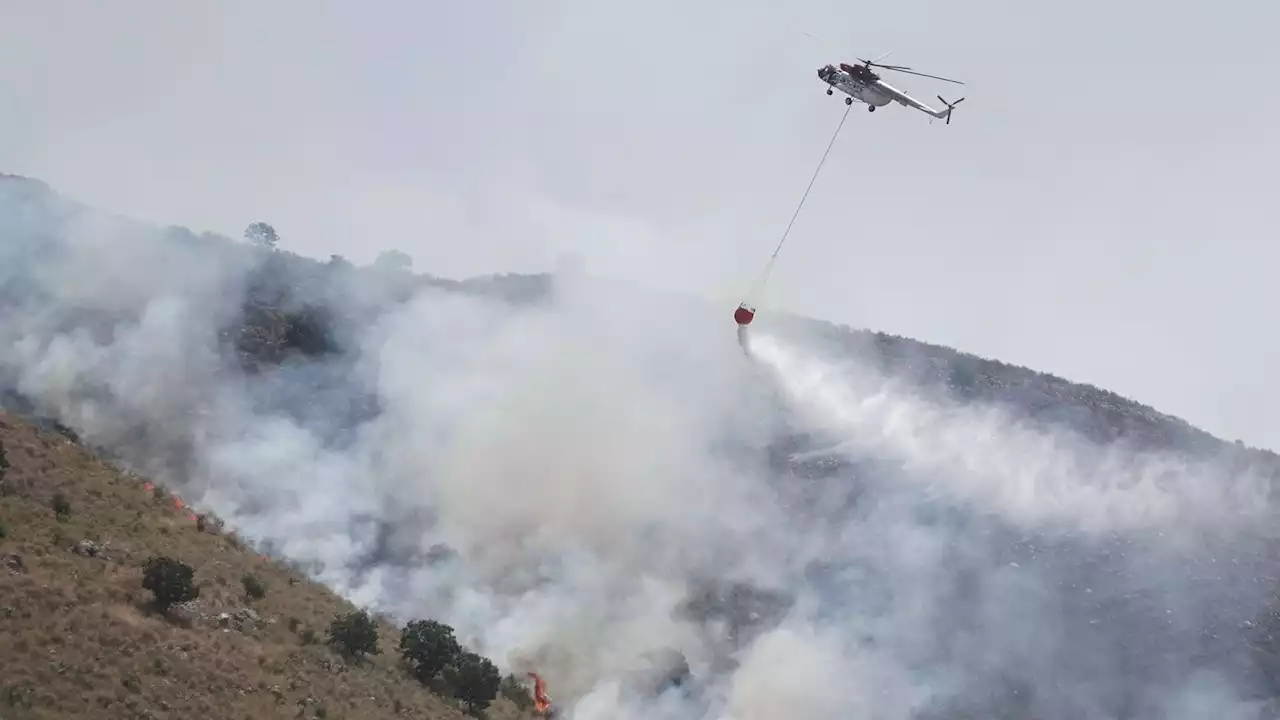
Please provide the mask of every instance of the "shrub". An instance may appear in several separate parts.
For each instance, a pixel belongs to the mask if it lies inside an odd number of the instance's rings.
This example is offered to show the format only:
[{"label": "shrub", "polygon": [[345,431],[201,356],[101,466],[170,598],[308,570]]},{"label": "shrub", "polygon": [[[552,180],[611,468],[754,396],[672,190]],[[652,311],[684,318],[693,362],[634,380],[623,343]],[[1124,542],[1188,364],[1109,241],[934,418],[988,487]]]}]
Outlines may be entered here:
[{"label": "shrub", "polygon": [[533,698],[529,690],[513,675],[508,674],[502,681],[499,688],[500,693],[517,707],[521,711],[531,710],[534,706]]},{"label": "shrub", "polygon": [[328,643],[336,647],[346,656],[358,659],[363,654],[379,654],[377,626],[366,611],[361,610],[335,617],[328,629]]},{"label": "shrub", "polygon": [[406,625],[402,630],[399,648],[402,656],[412,669],[414,675],[420,682],[425,683],[433,679],[446,667],[453,663],[458,657],[462,649],[454,636],[453,628],[446,624],[433,620],[415,620]]},{"label": "shrub", "polygon": [[154,593],[157,610],[164,611],[174,604],[198,599],[199,589],[193,582],[194,572],[189,565],[176,559],[165,557],[152,557],[144,565],[142,587]]},{"label": "shrub", "polygon": [[50,505],[57,519],[61,521],[71,514],[72,508],[70,503],[63,493],[59,492],[52,497]]},{"label": "shrub", "polygon": [[262,581],[252,574],[245,574],[242,578],[242,583],[246,596],[252,600],[259,600],[265,597],[267,593],[267,589],[265,585]]}]

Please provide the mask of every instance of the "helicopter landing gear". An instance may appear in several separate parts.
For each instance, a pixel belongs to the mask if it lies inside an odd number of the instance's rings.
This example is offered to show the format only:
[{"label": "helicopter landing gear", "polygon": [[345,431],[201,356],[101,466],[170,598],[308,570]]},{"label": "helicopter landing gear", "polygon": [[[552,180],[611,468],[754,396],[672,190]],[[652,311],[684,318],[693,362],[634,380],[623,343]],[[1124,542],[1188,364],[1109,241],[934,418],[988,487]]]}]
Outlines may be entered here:
[{"label": "helicopter landing gear", "polygon": [[868,105],[868,112],[873,112],[876,110],[876,106],[872,105]]},{"label": "helicopter landing gear", "polygon": [[830,96],[831,95],[833,95],[833,89],[829,88],[826,90],[826,94]]},{"label": "helicopter landing gear", "polygon": [[845,98],[845,104],[848,105],[852,105],[853,103],[853,99],[852,97],[849,97]]}]

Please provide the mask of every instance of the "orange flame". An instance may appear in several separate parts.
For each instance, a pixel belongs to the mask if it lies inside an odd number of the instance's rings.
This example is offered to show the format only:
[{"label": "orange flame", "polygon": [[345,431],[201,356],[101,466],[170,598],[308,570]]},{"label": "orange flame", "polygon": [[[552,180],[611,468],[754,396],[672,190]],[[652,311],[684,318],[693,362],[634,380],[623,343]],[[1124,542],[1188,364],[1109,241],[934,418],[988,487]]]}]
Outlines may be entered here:
[{"label": "orange flame", "polygon": [[534,679],[534,688],[533,695],[535,711],[540,714],[545,714],[551,709],[551,698],[546,694],[545,683],[541,676],[533,672],[527,674]]}]

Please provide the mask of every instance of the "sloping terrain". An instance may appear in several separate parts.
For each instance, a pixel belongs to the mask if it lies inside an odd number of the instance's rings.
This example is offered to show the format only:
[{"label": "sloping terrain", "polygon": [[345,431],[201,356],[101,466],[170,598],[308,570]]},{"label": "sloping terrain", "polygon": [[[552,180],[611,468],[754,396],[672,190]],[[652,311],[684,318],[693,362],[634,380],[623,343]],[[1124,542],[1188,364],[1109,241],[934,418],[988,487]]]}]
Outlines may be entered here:
[{"label": "sloping terrain", "polygon": [[[213,521],[197,523],[188,510],[176,507],[172,498],[87,452],[62,435],[34,428],[8,414],[0,414],[0,438],[7,464],[0,485],[0,703],[0,718],[240,718],[295,717],[320,718],[467,718],[456,702],[433,694],[406,673],[396,651],[400,630],[383,620],[380,630],[380,654],[354,663],[326,645],[326,629],[335,617],[355,610],[351,604],[293,570],[259,555]],[[151,610],[152,594],[142,587],[142,565],[152,556],[169,556],[192,565],[200,592],[192,612],[173,618]],[[491,718],[526,717],[508,700],[500,698],[488,709]],[[259,600],[246,596],[244,577],[256,577],[267,590]],[[61,516],[52,509],[55,497],[67,502]]]},{"label": "sloping terrain", "polygon": [[[61,566],[95,578],[96,618],[119,612],[155,634],[199,635],[140,611],[139,568],[150,552],[191,543],[191,558],[225,661],[209,675],[243,702],[296,712],[304,689],[287,687],[289,671],[318,683],[409,682],[393,665],[391,624],[371,665],[333,673],[334,652],[302,638],[352,601],[396,619],[439,618],[507,673],[542,672],[554,699],[577,717],[767,720],[783,718],[1254,718],[1280,690],[1277,648],[1276,454],[1231,443],[1108,391],[909,339],[769,313],[753,324],[750,360],[735,345],[726,307],[642,293],[570,273],[447,280],[413,273],[402,255],[362,268],[335,257],[324,263],[283,251],[265,224],[241,241],[96,214],[28,178],[0,178],[0,392],[28,499],[5,498],[9,539],[28,576]],[[63,437],[175,490],[198,509],[219,514],[243,541],[192,528],[189,517],[101,466],[56,438]],[[244,607],[272,620],[244,638],[218,622],[240,624]],[[265,599],[246,600],[239,580],[256,571],[269,587]],[[332,702],[416,701],[358,689]],[[105,559],[65,551],[83,539],[109,544]],[[121,661],[135,672],[155,659],[105,654],[99,673]],[[59,523],[48,504],[61,483],[73,510]],[[92,575],[116,562],[117,545],[130,553],[116,575]],[[287,566],[262,565],[259,551],[286,560]]]}]

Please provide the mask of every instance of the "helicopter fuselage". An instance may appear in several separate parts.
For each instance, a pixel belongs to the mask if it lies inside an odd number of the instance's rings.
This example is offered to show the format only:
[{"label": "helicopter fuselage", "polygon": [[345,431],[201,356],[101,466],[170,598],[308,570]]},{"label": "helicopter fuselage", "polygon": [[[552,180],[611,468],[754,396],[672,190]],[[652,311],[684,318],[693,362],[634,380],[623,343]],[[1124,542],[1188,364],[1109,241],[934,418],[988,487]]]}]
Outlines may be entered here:
[{"label": "helicopter fuselage", "polygon": [[888,94],[880,91],[877,87],[877,81],[856,77],[849,73],[830,66],[826,66],[818,71],[819,77],[830,86],[826,92],[830,95],[837,89],[848,95],[847,104],[851,104],[855,99],[867,105],[869,110],[889,104],[894,98]]}]

